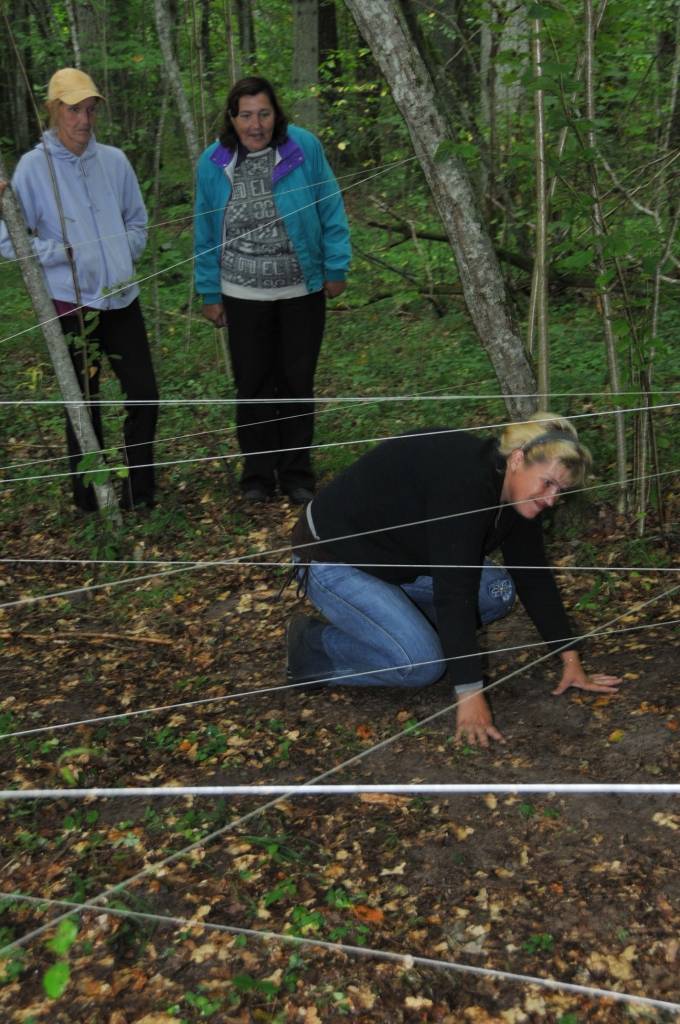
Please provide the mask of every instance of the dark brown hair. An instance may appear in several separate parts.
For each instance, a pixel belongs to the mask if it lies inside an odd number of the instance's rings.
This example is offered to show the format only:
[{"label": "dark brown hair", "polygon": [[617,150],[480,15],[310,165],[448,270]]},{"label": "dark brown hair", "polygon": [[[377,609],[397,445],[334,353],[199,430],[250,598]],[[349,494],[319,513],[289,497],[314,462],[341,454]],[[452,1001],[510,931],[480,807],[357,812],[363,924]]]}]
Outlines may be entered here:
[{"label": "dark brown hair", "polygon": [[271,103],[275,116],[272,143],[278,145],[285,141],[287,134],[288,120],[278,101],[273,87],[269,81],[261,77],[255,76],[248,76],[237,81],[232,87],[227,98],[223,118],[223,122],[219,138],[223,146],[233,149],[238,143],[238,138],[230,118],[238,115],[241,96],[254,96],[260,93],[265,93]]}]

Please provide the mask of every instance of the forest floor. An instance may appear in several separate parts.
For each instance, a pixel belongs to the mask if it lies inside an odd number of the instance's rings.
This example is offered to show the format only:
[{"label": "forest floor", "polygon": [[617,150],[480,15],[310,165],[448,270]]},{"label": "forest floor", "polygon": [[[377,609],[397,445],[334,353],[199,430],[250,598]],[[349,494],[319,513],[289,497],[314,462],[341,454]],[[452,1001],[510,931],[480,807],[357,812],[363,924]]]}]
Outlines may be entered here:
[{"label": "forest floor", "polygon": [[[10,941],[55,918],[65,907],[28,904],[11,893],[81,903],[143,871],[145,876],[114,895],[114,908],[185,921],[80,913],[75,927],[44,933],[5,959],[0,1015],[5,1021],[104,1024],[166,1024],[181,1021],[245,1022],[428,1021],[483,1024],[545,1021],[565,1024],[673,1019],[668,1013],[509,980],[458,973],[406,960],[393,962],[316,947],[314,939],[540,977],[680,1003],[680,810],[677,797],[544,796],[413,797],[366,793],[362,796],[292,797],[269,803],[249,798],[58,800],[5,803],[1,814],[2,940]],[[523,669],[491,694],[496,721],[509,741],[485,751],[452,744],[453,710],[418,728],[417,723],[452,702],[446,681],[419,692],[342,690],[305,693],[270,688],[285,684],[285,623],[298,602],[291,587],[279,597],[283,569],[240,567],[178,573],[135,584],[5,609],[0,618],[2,733],[109,715],[125,717],[3,740],[0,754],[5,787],[188,785],[306,782],[326,772],[330,782],[677,782],[680,776],[677,658],[668,627],[619,633],[593,640],[585,653],[589,669],[619,673],[625,682],[616,696],[550,695],[557,674],[540,647],[490,655],[490,680]],[[565,574],[563,588],[584,632],[620,615],[619,629],[678,617],[677,593],[636,612],[637,605],[673,587],[674,575],[639,572],[603,585],[597,574]],[[24,565],[4,581],[3,600],[106,581],[110,567]],[[237,541],[223,557],[284,548],[296,511],[279,502],[238,519]],[[27,519],[8,540],[5,552],[69,558],[69,513],[54,513],[39,526]],[[162,499],[173,522],[172,501],[183,501],[186,520],[196,536],[219,538],[230,497],[198,489]],[[538,639],[523,612],[517,611],[485,633],[489,651],[533,643]],[[616,544],[626,525],[600,508],[587,529],[591,543]],[[212,924],[302,937],[305,945],[211,929]],[[214,831],[218,835],[154,873],[153,865]],[[207,703],[134,716],[134,710],[203,700]],[[138,525],[135,557],[155,557]],[[120,580],[146,571],[132,566],[120,571]]]}]

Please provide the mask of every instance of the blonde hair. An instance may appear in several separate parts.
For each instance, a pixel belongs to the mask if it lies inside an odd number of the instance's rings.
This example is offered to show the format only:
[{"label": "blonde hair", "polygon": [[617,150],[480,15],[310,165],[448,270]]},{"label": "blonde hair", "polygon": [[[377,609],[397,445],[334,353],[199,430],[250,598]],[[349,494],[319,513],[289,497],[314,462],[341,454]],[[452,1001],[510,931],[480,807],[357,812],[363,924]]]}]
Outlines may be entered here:
[{"label": "blonde hair", "polygon": [[500,454],[507,456],[513,451],[518,449],[522,451],[527,465],[542,462],[557,460],[569,471],[574,485],[582,485],[592,465],[592,457],[590,451],[579,442],[576,430],[569,420],[547,411],[540,411],[533,414],[527,420],[509,424],[502,432],[499,443]]}]

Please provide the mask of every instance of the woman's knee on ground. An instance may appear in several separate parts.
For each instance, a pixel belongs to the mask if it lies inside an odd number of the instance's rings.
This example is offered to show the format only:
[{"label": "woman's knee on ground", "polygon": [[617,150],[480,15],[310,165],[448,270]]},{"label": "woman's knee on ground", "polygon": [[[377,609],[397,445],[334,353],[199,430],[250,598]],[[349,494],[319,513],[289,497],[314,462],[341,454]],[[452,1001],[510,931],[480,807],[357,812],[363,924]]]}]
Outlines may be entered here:
[{"label": "woman's knee on ground", "polygon": [[442,650],[437,635],[422,636],[410,644],[402,643],[394,645],[392,657],[394,668],[384,674],[391,685],[407,688],[419,688],[431,685],[441,678],[446,668]]}]

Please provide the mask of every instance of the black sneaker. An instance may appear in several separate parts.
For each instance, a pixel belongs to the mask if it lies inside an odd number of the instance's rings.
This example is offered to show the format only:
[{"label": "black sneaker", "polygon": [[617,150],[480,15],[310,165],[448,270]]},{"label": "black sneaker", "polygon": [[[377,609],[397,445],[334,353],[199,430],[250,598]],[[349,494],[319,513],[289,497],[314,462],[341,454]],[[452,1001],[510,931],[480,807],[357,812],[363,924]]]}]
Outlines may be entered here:
[{"label": "black sneaker", "polygon": [[287,648],[286,678],[288,683],[299,684],[305,684],[297,687],[299,691],[314,692],[326,688],[326,683],[316,676],[297,672],[294,666],[296,661],[300,659],[304,642],[304,635],[311,624],[320,621],[301,613],[295,613],[289,621],[286,634]]},{"label": "black sneaker", "polygon": [[253,485],[244,490],[242,496],[245,503],[250,505],[267,503],[272,500],[272,494],[263,487],[257,485]]},{"label": "black sneaker", "polygon": [[314,498],[314,492],[306,486],[297,486],[285,490],[285,493],[291,503],[295,505],[305,505]]}]

